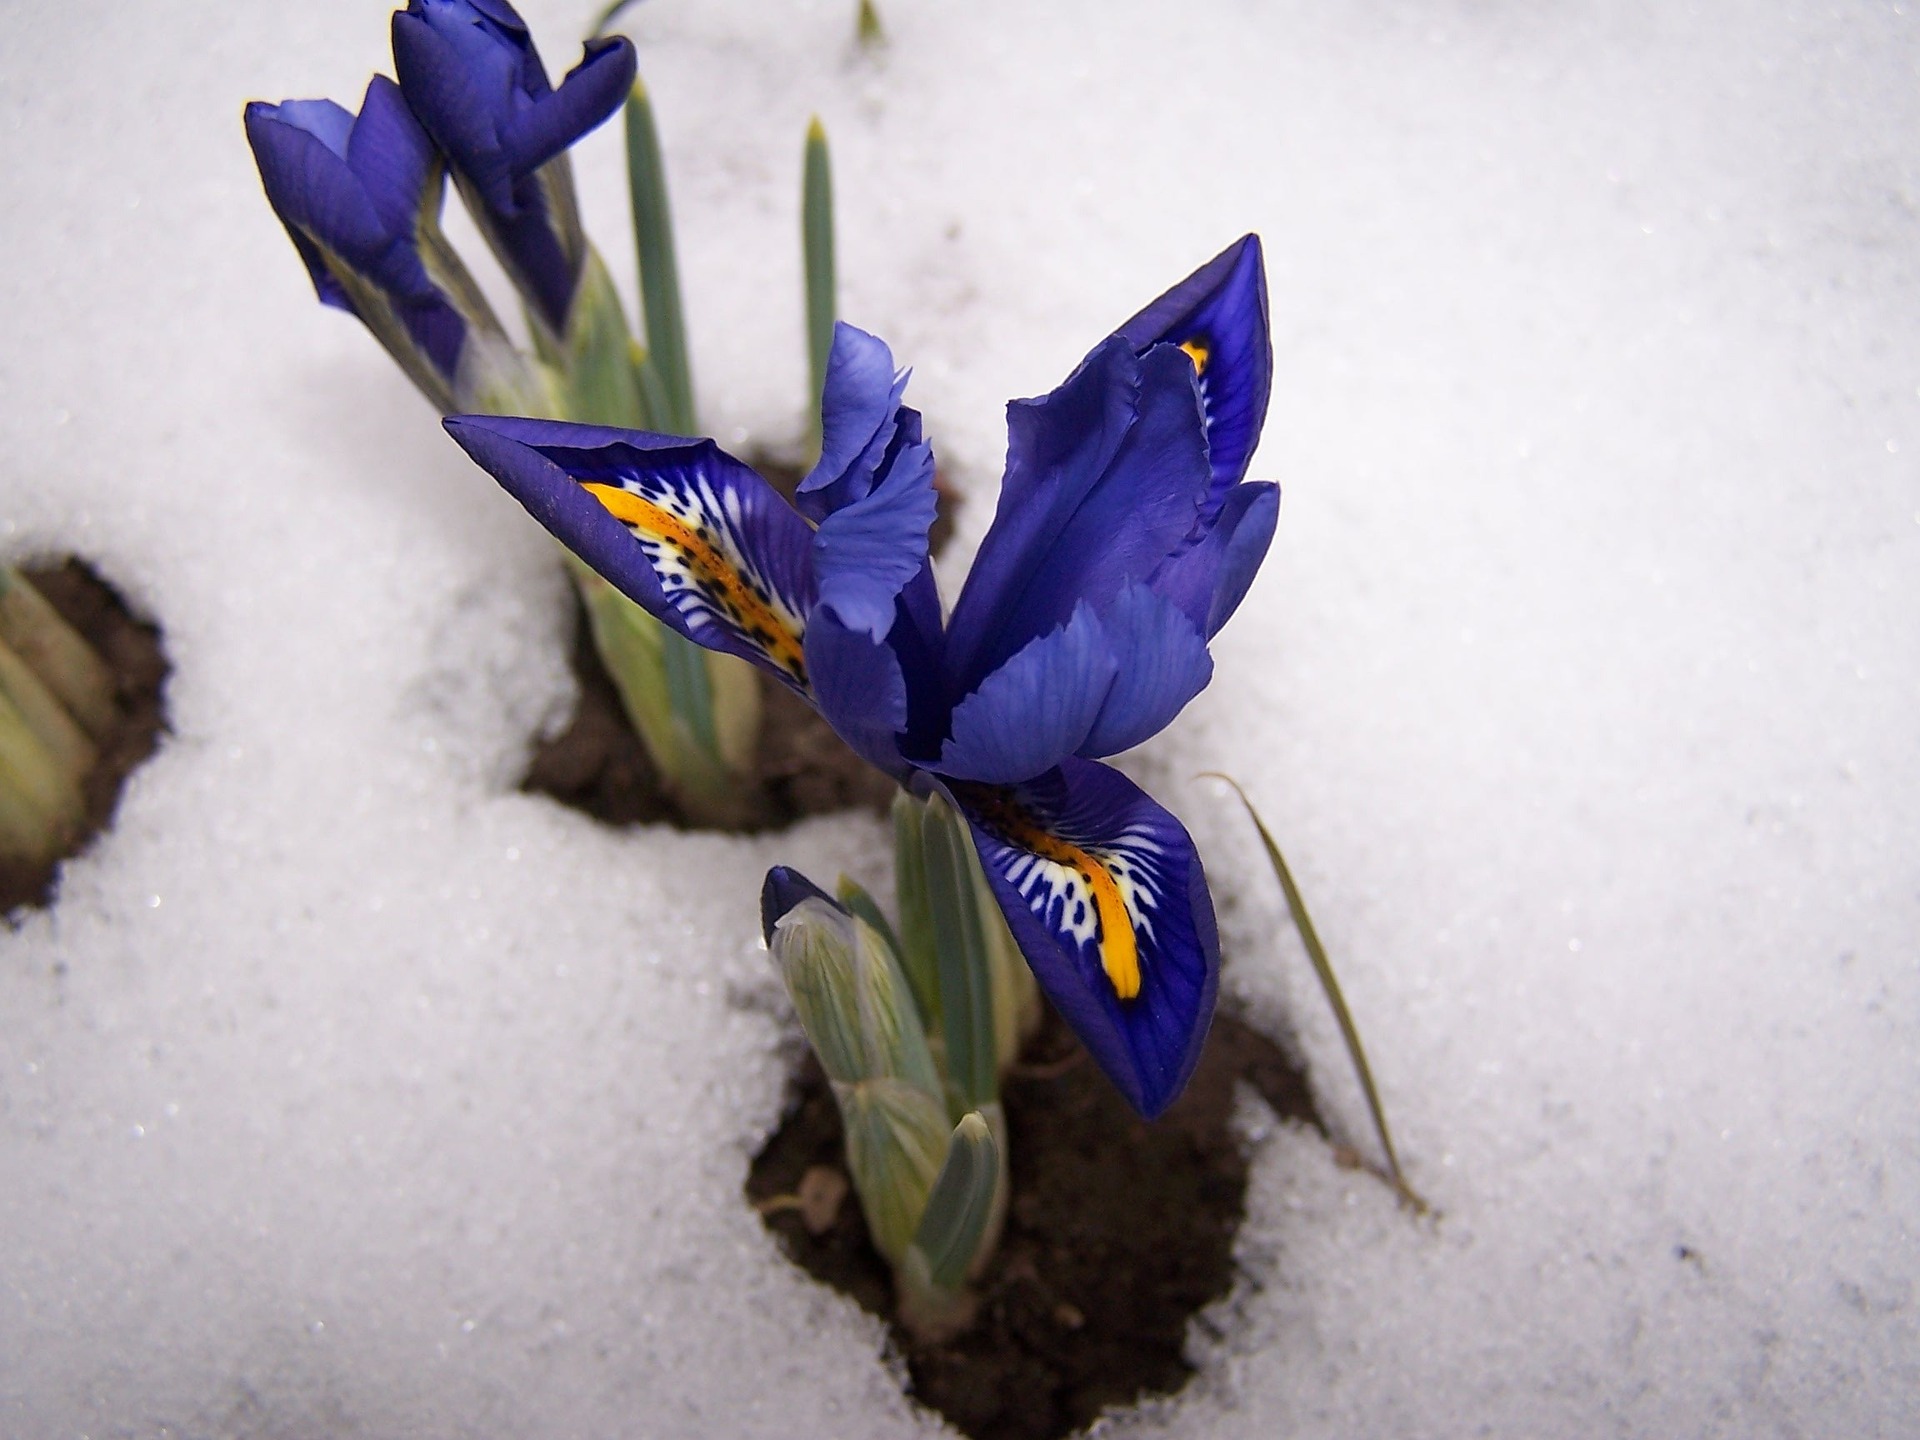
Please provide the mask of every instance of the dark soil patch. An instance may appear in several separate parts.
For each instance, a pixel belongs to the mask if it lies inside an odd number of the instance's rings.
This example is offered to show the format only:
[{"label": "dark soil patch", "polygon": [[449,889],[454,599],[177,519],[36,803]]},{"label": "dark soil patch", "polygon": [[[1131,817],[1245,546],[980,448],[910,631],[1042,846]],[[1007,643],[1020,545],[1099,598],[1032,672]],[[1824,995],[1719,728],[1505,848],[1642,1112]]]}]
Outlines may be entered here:
[{"label": "dark soil patch", "polygon": [[[647,750],[632,727],[593,644],[584,608],[576,599],[572,666],[580,687],[576,709],[561,733],[538,741],[521,789],[547,795],[613,825],[652,823],[689,824],[667,792]],[[884,814],[897,787],[848,749],[811,707],[771,677],[760,673],[763,724],[754,766],[755,801],[741,831],[779,829],[810,815],[865,808]],[[936,479],[941,507],[929,541],[937,554],[951,534],[958,498]],[[790,497],[801,473],[763,460],[757,466],[775,487]]]},{"label": "dark soil patch", "polygon": [[106,662],[114,681],[115,725],[105,737],[97,739],[99,758],[84,782],[85,813],[80,832],[63,854],[50,861],[32,863],[0,858],[0,911],[51,903],[60,862],[83,850],[93,837],[109,826],[126,777],[152,754],[166,728],[164,685],[170,669],[157,627],[134,617],[118,594],[84,563],[71,558],[62,562],[20,567],[20,573]]},{"label": "dark soil patch", "polygon": [[[584,607],[575,599],[576,631],[571,661],[579,686],[579,699],[565,729],[538,744],[521,788],[547,795],[613,825],[665,822],[683,826],[687,823],[664,788],[649,753],[633,729],[594,646]],[[743,830],[778,829],[808,815],[865,807],[884,814],[897,788],[891,780],[855,755],[807,703],[770,677],[758,672],[764,716],[754,767],[758,802]]]},{"label": "dark soil patch", "polygon": [[[1004,1088],[1011,1151],[1012,1199],[1002,1246],[979,1288],[984,1301],[975,1328],[947,1344],[926,1344],[895,1325],[892,1338],[907,1361],[911,1394],[977,1440],[1056,1440],[1090,1424],[1104,1409],[1179,1390],[1193,1374],[1182,1355],[1188,1324],[1197,1311],[1228,1293],[1233,1281],[1232,1241],[1243,1217],[1248,1161],[1230,1124],[1237,1081],[1247,1080],[1279,1116],[1324,1129],[1301,1073],[1275,1043],[1232,1016],[1218,1015],[1192,1082],[1180,1100],[1151,1125],[1135,1116],[1052,1014]],[[745,1191],[796,1263],[878,1315],[892,1317],[892,1282],[851,1196],[822,1234],[811,1233],[799,1209],[773,1200],[796,1193],[810,1168],[845,1172],[840,1118],[822,1074],[808,1055],[787,1118],[752,1165]]]}]

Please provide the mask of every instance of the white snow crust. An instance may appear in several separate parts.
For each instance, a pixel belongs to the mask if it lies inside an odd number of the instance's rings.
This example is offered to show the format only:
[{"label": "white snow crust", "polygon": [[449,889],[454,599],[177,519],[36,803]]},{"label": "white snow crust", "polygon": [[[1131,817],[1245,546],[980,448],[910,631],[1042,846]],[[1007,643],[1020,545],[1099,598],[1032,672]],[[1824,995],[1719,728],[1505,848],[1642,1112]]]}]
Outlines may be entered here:
[{"label": "white snow crust", "polygon": [[[1908,4],[1415,3],[879,0],[891,44],[857,54],[850,3],[653,0],[630,14],[668,150],[702,412],[726,445],[795,443],[804,383],[797,234],[800,138],[817,109],[834,142],[845,316],[890,340],[967,505],[957,558],[990,519],[1007,397],[1046,391],[1115,323],[1245,230],[1265,236],[1278,368],[1257,475],[1285,488],[1275,549],[1189,714],[1128,763],[1196,832],[1223,912],[1229,994],[1300,1045],[1339,1137],[1372,1153],[1350,1070],[1243,818],[1201,769],[1240,776],[1289,850],[1362,1025],[1411,1176],[1442,1214],[1420,1223],[1322,1141],[1247,1110],[1257,1155],[1238,1288],[1193,1336],[1201,1373],[1184,1395],[1106,1421],[1113,1436],[1871,1436],[1920,1434],[1920,745],[1920,21]],[[8,7],[5,75],[0,550],[84,555],[166,631],[173,735],[128,787],[115,828],[65,869],[58,903],[0,934],[0,1433],[10,1437],[886,1437],[944,1432],[904,1397],[879,1324],[789,1266],[740,1196],[747,1161],[777,1118],[791,1029],[756,936],[755,892],[770,862],[887,885],[879,823],[850,815],[751,840],[604,827],[514,788],[532,734],[566,712],[568,595],[549,540],[456,449],[361,327],[320,306],[260,191],[238,122],[244,99],[358,94],[386,57],[386,5],[92,4]],[[589,226],[631,292],[621,153],[612,127],[577,152]],[[555,74],[574,64],[588,0],[523,6]]]}]

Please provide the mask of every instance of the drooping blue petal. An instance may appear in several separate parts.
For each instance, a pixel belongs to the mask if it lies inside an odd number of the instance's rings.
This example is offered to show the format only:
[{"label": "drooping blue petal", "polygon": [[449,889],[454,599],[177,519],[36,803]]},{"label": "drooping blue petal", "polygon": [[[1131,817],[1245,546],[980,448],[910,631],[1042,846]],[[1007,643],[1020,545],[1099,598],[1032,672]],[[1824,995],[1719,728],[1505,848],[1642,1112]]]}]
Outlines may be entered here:
[{"label": "drooping blue petal", "polygon": [[1064,626],[1028,643],[954,707],[950,735],[936,769],[948,777],[1001,784],[1024,780],[1047,771],[1082,748],[1099,717],[1117,672],[1117,660],[1100,621],[1084,601]]},{"label": "drooping blue petal", "polygon": [[810,617],[805,636],[805,657],[813,702],[835,732],[861,757],[898,780],[910,769],[901,754],[899,735],[907,729],[909,704],[906,678],[898,655],[893,648],[841,623],[831,609],[823,605]]},{"label": "drooping blue petal", "polygon": [[1117,667],[1114,680],[1090,730],[1075,752],[1090,759],[1118,753],[1145,741],[1169,724],[1210,679],[1213,668],[1204,637],[1179,607],[1138,583],[1124,590],[1099,617]]},{"label": "drooping blue petal", "polygon": [[1178,350],[1160,346],[1137,358],[1125,340],[1116,336],[1099,347],[1064,385],[1044,399],[1009,406],[1009,462],[998,510],[953,611],[950,640],[954,686],[964,693],[1028,642],[1064,623],[1081,599],[1101,608],[1126,585],[1149,576],[1195,529],[1210,480],[1193,367]]},{"label": "drooping blue petal", "polygon": [[763,938],[770,946],[777,923],[796,906],[810,899],[818,899],[838,910],[845,910],[838,902],[800,872],[787,866],[776,865],[770,868],[763,882],[760,905]]},{"label": "drooping blue petal", "polygon": [[817,524],[842,506],[865,497],[892,431],[907,382],[906,373],[896,371],[889,347],[882,340],[843,321],[836,321],[824,382],[821,415],[822,445],[818,462],[796,488],[796,505]]},{"label": "drooping blue petal", "polygon": [[1149,582],[1152,588],[1181,609],[1210,640],[1237,609],[1267,553],[1275,529],[1280,490],[1269,482],[1245,482],[1230,489],[1212,521],[1205,522],[1199,539],[1164,563]]},{"label": "drooping blue petal", "polygon": [[1184,1086],[1198,1058],[1213,1012],[1220,972],[1217,928],[1199,854],[1179,821],[1116,771],[1094,762],[1069,758],[1059,769],[1017,787],[952,784],[950,791],[970,823],[985,872],[1018,944],[1048,998],[1133,1107],[1149,1119],[1160,1114]]},{"label": "drooping blue petal", "polygon": [[[632,90],[637,64],[633,45],[623,36],[590,39],[584,47],[582,58],[552,93],[541,96],[529,107],[518,111],[501,136],[509,165],[518,173],[531,173],[551,161],[612,116]],[[539,70],[538,58],[529,53],[530,69]]]},{"label": "drooping blue petal", "polygon": [[635,602],[694,642],[756,663],[804,695],[809,693],[805,645],[808,616],[817,601],[807,525],[760,476],[707,440],[695,442],[642,433],[507,417],[461,416],[446,421],[448,432],[569,549]]},{"label": "drooping blue petal", "polygon": [[1159,342],[1179,346],[1194,363],[1203,400],[1213,480],[1208,509],[1216,510],[1231,487],[1243,479],[1258,439],[1269,401],[1272,368],[1267,299],[1262,251],[1258,235],[1248,234],[1129,320],[1117,332],[1142,353]]},{"label": "drooping blue petal", "polygon": [[867,494],[833,510],[821,522],[813,538],[815,570],[822,604],[833,609],[845,625],[866,632],[875,642],[884,638],[893,621],[896,596],[928,561],[928,536],[937,512],[933,450],[923,441],[900,445],[884,462],[879,480]]}]

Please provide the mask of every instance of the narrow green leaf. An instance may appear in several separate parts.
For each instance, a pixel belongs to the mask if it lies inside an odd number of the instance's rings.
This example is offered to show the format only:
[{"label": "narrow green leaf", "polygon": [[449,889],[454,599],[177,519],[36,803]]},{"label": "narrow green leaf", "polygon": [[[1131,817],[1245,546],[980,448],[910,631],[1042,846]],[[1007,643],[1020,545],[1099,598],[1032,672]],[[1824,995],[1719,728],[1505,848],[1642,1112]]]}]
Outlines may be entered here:
[{"label": "narrow green leaf", "polygon": [[[568,566],[587,612],[592,639],[621,700],[622,707],[683,814],[695,824],[723,827],[738,825],[751,818],[753,802],[738,771],[729,767],[711,741],[703,743],[694,730],[699,717],[686,711],[711,684],[704,662],[706,654],[647,614],[571,554]],[[704,709],[709,737],[714,733],[710,696]]]},{"label": "narrow green leaf", "polygon": [[589,249],[585,269],[569,317],[561,366],[566,390],[567,418],[586,423],[645,429],[653,415],[642,391],[642,381],[632,362],[633,343],[618,294],[597,252]]},{"label": "narrow green leaf", "polygon": [[963,1284],[993,1219],[1003,1168],[996,1143],[985,1117],[977,1110],[965,1115],[954,1129],[945,1160],[933,1183],[912,1243],[925,1261],[927,1279],[940,1290],[954,1290]]},{"label": "narrow green leaf", "polygon": [[854,879],[842,874],[836,886],[836,897],[846,909],[873,928],[887,944],[897,963],[900,955],[901,945],[895,930],[872,895]]},{"label": "narrow green leaf", "polygon": [[686,726],[695,744],[717,758],[718,749],[710,686],[704,658],[706,651],[683,636],[662,626],[660,637],[660,650],[670,706]]},{"label": "narrow green leaf", "polygon": [[116,716],[113,678],[105,662],[16,568],[0,565],[0,639],[26,663],[95,741],[103,740],[114,727]]},{"label": "narrow green leaf", "polygon": [[836,267],[831,166],[827,140],[821,120],[816,116],[810,121],[804,148],[802,233],[812,413],[817,422],[837,312]]},{"label": "narrow green leaf", "polygon": [[1234,790],[1255,826],[1272,869],[1285,896],[1291,916],[1340,1029],[1359,1080],[1389,1167],[1392,1181],[1401,1196],[1418,1211],[1425,1212],[1427,1205],[1406,1181],[1398,1161],[1387,1121],[1355,1023],[1347,1006],[1330,961],[1308,913],[1305,901],[1274,839],[1243,788],[1231,777],[1218,772],[1206,772],[1207,776],[1224,781]]},{"label": "narrow green leaf", "polygon": [[[885,41],[885,34],[876,9],[871,0],[859,0],[856,22],[856,36],[861,45],[872,46]],[[621,0],[621,3],[631,3],[631,0]]]},{"label": "narrow green leaf", "polygon": [[968,866],[971,839],[963,820],[938,795],[928,802],[922,824],[927,888],[938,970],[941,1023],[946,1045],[946,1066],[956,1105],[962,1113],[998,1100],[998,1055],[992,975]]},{"label": "narrow green leaf", "polygon": [[664,164],[650,102],[644,86],[637,78],[625,107],[628,171],[648,357],[660,376],[668,402],[667,413],[659,419],[671,433],[698,435]]},{"label": "narrow green leaf", "polygon": [[923,835],[926,804],[903,791],[895,796],[892,808],[895,844],[895,882],[898,913],[901,962],[929,1030],[938,1032],[942,1027],[938,962],[927,882]]}]

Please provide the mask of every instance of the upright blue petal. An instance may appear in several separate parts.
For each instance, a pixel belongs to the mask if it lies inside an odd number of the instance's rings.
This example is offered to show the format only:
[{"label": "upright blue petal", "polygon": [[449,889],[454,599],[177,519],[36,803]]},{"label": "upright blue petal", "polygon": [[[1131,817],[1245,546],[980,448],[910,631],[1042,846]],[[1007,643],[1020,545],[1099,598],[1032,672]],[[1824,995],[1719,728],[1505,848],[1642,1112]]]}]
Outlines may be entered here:
[{"label": "upright blue petal", "polygon": [[1269,401],[1272,368],[1267,295],[1259,236],[1248,234],[1133,317],[1116,332],[1142,353],[1155,344],[1173,344],[1188,355],[1195,369],[1204,404],[1213,482],[1207,510],[1215,512],[1232,486],[1243,479],[1258,439]]},{"label": "upright blue petal", "polygon": [[821,398],[821,457],[796,489],[796,505],[817,523],[839,508],[866,496],[899,420],[907,375],[897,370],[886,342],[843,321],[836,321]]},{"label": "upright blue petal", "polygon": [[[937,512],[934,457],[930,445],[917,440],[899,444],[885,459],[876,482],[866,494],[833,510],[822,520],[814,536],[815,565],[822,603],[832,608],[846,625],[864,631],[876,642],[884,638],[893,621],[895,598],[928,561],[929,534]],[[917,416],[911,432],[918,434]]]},{"label": "upright blue petal", "polygon": [[524,22],[503,0],[411,0],[407,10],[393,16],[392,37],[396,68],[408,102],[449,162],[483,233],[536,313],[554,336],[562,336],[588,253],[564,151],[611,116],[631,88],[635,69],[633,49],[624,38],[594,41],[557,91],[552,88]]},{"label": "upright blue petal", "polygon": [[460,416],[445,422],[450,435],[568,548],[641,607],[699,645],[750,660],[804,695],[809,693],[805,643],[808,617],[817,599],[810,554],[812,534],[805,522],[761,477],[712,443],[543,421],[487,416]]},{"label": "upright blue petal", "polygon": [[1060,768],[1022,785],[1001,788],[956,783],[947,787],[968,819],[988,881],[1040,986],[1107,1075],[1140,1114],[1153,1119],[1179,1094],[1196,1064],[1217,999],[1219,956],[1217,929],[1200,858],[1184,826],[1120,773],[1095,762],[1069,758]]},{"label": "upright blue petal", "polygon": [[950,626],[950,660],[956,693],[966,693],[1026,643],[1066,622],[1081,599],[1101,608],[1127,585],[1150,576],[1195,528],[1211,480],[1192,366],[1178,350],[1160,346],[1137,358],[1125,340],[1114,338],[1100,346],[1060,388],[1042,400],[1009,406],[1009,460],[999,506],[955,607]]},{"label": "upright blue petal", "polygon": [[[255,102],[245,108],[245,126],[269,201],[286,227],[322,301],[360,317],[441,410],[456,408],[472,375],[486,367],[473,358],[481,349],[498,352],[497,364],[506,364],[511,348],[479,291],[438,240],[435,225],[445,181],[437,154],[392,81],[377,75],[370,83],[357,118],[330,101],[289,101],[277,106]],[[433,248],[431,271],[423,257]]]}]

